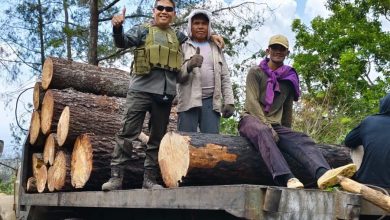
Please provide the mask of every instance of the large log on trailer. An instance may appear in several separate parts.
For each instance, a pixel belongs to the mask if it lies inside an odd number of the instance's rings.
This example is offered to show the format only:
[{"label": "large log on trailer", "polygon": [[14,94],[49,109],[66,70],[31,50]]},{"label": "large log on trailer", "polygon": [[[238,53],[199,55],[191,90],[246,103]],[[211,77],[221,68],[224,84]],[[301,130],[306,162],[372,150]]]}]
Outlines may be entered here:
[{"label": "large log on trailer", "polygon": [[43,89],[63,89],[71,87],[78,91],[110,96],[126,97],[128,86],[130,79],[130,74],[124,71],[112,68],[105,68],[93,65],[81,63],[53,57],[48,57],[44,62],[42,74],[42,85]]},{"label": "large log on trailer", "polygon": [[32,116],[31,114],[31,119],[29,131],[29,143],[33,146],[39,146],[43,145],[45,138],[42,132],[41,131],[41,124],[40,113],[37,111],[33,111]]},{"label": "large log on trailer", "polygon": [[[192,133],[180,133],[168,132],[161,141],[159,152],[159,164],[164,182],[167,187],[177,187],[181,181],[181,185],[213,185],[236,184],[249,184],[274,185],[271,175],[258,152],[245,137],[212,134]],[[319,149],[332,167],[338,167],[350,163],[349,149],[340,147],[334,147],[327,145],[319,145]],[[285,153],[284,156],[294,174],[307,185],[315,183],[315,180],[310,177],[305,169],[293,158]]]},{"label": "large log on trailer", "polygon": [[33,106],[35,111],[40,110],[42,102],[43,102],[44,95],[45,93],[42,87],[42,83],[40,82],[36,82],[33,89]]},{"label": "large log on trailer", "polygon": [[60,147],[58,144],[57,138],[55,133],[51,133],[46,139],[44,147],[43,156],[43,160],[45,164],[53,165],[56,153],[60,148]]},{"label": "large log on trailer", "polygon": [[58,191],[68,191],[72,189],[71,183],[70,168],[70,154],[67,152],[63,150],[59,150],[56,154],[55,160],[54,161],[53,166],[50,167],[48,171],[48,177],[47,183],[49,191],[52,192],[55,190]]},{"label": "large log on trailer", "polygon": [[[85,190],[101,190],[101,185],[110,178],[110,169],[111,155],[115,145],[115,137],[111,136],[98,136],[91,134],[82,134],[77,139],[73,149],[71,161],[71,181],[74,188]],[[145,157],[145,153],[143,147],[140,142],[136,141],[133,144],[131,160],[126,162],[126,166],[124,169],[124,187],[129,188],[140,187],[142,182],[143,168],[143,164]]]}]

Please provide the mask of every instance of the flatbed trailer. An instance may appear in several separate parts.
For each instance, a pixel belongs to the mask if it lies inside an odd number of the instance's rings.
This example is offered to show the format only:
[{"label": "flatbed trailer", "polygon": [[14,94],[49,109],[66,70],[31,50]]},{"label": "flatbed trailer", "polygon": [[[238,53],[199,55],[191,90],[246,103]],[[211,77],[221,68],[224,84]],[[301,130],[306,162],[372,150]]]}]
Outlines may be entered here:
[{"label": "flatbed trailer", "polygon": [[100,191],[83,191],[40,193],[27,193],[26,188],[27,178],[29,174],[30,152],[31,147],[26,140],[23,152],[23,158],[21,168],[18,173],[15,195],[15,208],[17,219],[39,220],[74,219],[110,219],[150,220],[161,219],[177,220],[198,219],[202,220],[229,219],[251,219],[255,220],[268,219],[326,220],[333,219],[374,219],[386,215],[385,211],[365,200],[360,195],[337,190],[331,192],[315,189],[290,189],[283,187],[256,185],[230,185],[194,186],[160,189],[140,189],[118,190],[106,192]]}]

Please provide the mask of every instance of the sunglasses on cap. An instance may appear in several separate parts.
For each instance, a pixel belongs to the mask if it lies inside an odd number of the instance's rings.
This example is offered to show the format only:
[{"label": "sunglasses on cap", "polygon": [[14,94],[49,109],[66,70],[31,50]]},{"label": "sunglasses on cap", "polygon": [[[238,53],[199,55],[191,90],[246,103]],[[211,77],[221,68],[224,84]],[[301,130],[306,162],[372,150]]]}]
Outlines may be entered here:
[{"label": "sunglasses on cap", "polygon": [[173,12],[174,11],[174,7],[168,6],[157,5],[155,8],[159,11],[163,11],[165,9],[166,12]]}]

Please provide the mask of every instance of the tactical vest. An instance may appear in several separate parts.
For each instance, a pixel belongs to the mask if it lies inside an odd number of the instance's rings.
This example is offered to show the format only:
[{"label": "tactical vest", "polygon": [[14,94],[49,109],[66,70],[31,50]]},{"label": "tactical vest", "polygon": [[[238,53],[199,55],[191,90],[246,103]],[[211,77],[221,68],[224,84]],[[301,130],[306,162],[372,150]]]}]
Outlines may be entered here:
[{"label": "tactical vest", "polygon": [[180,44],[178,40],[175,32],[170,28],[163,30],[155,26],[150,25],[148,34],[144,45],[135,49],[134,52],[134,56],[133,73],[141,75],[148,74],[152,68],[158,68],[176,72],[180,71],[182,63],[182,54],[180,50]]}]

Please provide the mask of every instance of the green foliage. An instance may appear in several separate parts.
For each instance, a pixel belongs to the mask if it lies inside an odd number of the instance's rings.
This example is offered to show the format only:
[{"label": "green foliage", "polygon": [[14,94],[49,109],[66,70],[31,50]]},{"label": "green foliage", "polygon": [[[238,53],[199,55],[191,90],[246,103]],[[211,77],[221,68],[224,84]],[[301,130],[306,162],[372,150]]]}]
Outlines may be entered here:
[{"label": "green foliage", "polygon": [[238,120],[236,118],[232,117],[230,118],[221,118],[220,127],[220,133],[222,134],[235,135],[239,135],[238,132]]},{"label": "green foliage", "polygon": [[3,193],[8,195],[12,195],[14,192],[14,185],[15,177],[14,177],[8,182],[3,182],[0,178],[0,193]]},{"label": "green foliage", "polygon": [[[295,55],[293,55],[294,65],[300,76],[304,94],[302,105],[298,110],[298,115],[305,118],[306,122],[297,120],[295,126],[300,130],[309,131],[317,140],[330,142],[339,142],[345,134],[365,116],[378,112],[378,101],[390,88],[389,84],[390,60],[390,34],[382,30],[379,20],[380,13],[372,13],[375,9],[372,1],[362,1],[358,0],[352,1],[337,0],[328,2],[328,8],[334,13],[328,18],[317,17],[311,21],[311,28],[307,27],[298,19],[294,20],[292,27],[296,35]],[[323,117],[321,112],[326,112],[329,117]],[[331,130],[333,134],[326,134],[326,129]],[[375,73],[380,76],[374,78]]]}]

